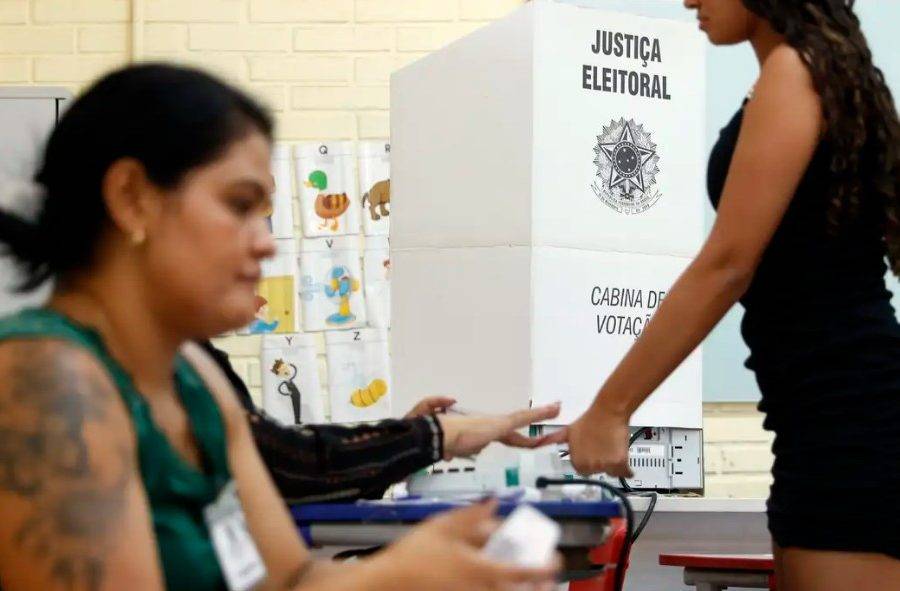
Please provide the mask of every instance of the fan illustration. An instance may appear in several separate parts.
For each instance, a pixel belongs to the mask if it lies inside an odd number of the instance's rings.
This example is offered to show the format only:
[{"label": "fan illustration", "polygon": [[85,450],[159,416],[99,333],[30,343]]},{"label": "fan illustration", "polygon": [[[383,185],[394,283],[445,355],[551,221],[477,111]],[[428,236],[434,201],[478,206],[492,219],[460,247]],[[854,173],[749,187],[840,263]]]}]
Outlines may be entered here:
[{"label": "fan illustration", "polygon": [[325,322],[335,325],[343,325],[354,321],[357,317],[351,312],[350,299],[352,293],[359,291],[360,287],[360,281],[352,276],[349,270],[344,266],[334,266],[330,273],[330,282],[324,286],[325,293],[329,298],[338,299],[338,311],[327,318]]}]

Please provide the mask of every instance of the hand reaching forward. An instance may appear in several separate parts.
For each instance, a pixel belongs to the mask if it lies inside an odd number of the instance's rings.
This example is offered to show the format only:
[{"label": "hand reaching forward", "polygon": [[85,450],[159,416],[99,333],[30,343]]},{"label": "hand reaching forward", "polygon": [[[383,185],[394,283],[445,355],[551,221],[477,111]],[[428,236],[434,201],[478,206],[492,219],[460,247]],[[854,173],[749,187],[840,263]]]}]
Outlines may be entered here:
[{"label": "hand reaching forward", "polygon": [[558,416],[560,409],[560,403],[553,404],[497,416],[465,416],[450,414],[438,415],[438,419],[444,432],[444,459],[461,456],[470,456],[479,452],[491,442],[498,441],[512,447],[525,448],[534,448],[565,441],[566,435],[565,430],[541,437],[526,437],[515,430]]}]

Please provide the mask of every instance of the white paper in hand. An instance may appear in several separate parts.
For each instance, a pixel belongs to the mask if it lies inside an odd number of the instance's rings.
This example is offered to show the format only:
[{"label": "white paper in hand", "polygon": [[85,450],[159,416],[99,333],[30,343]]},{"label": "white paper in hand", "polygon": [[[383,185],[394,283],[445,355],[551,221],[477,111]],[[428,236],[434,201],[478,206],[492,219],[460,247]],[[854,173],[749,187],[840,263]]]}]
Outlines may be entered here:
[{"label": "white paper in hand", "polygon": [[527,567],[545,567],[551,563],[560,535],[560,528],[558,524],[530,505],[523,504],[514,510],[492,535],[483,549],[483,553],[492,560]]}]

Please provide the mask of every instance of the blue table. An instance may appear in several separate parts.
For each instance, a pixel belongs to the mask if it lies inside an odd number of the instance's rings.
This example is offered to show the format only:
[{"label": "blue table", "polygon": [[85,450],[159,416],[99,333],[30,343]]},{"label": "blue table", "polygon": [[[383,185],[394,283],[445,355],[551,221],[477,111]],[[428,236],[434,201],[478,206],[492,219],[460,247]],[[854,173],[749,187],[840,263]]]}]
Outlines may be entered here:
[{"label": "blue table", "polygon": [[[460,507],[462,503],[409,501],[388,501],[364,502],[353,504],[314,504],[291,507],[292,514],[306,542],[311,546],[368,547],[385,545],[404,534],[417,523],[437,513]],[[622,516],[621,505],[611,501],[594,501],[586,502],[562,500],[533,502],[529,503],[562,526],[559,547],[566,560],[565,579],[570,580],[598,576],[598,571],[588,562],[589,551],[607,542],[612,528],[610,520]],[[507,515],[516,508],[519,502],[501,502],[498,509],[499,515]]]}]

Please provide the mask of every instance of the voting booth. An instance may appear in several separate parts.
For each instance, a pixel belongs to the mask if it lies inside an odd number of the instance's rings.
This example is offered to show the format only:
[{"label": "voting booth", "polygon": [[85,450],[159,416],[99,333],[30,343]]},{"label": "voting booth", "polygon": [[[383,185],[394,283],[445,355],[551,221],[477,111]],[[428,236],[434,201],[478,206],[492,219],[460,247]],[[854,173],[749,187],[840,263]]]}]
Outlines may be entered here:
[{"label": "voting booth", "polygon": [[[602,383],[629,349],[702,244],[705,191],[705,105],[703,40],[692,25],[545,2],[534,2],[395,73],[391,81],[393,200],[396,209],[391,222],[392,288],[392,365],[397,408],[407,408],[425,394],[453,394],[462,406],[486,412],[500,412],[560,400],[564,410],[556,423],[569,423],[587,408]],[[702,427],[701,356],[696,350],[633,416],[633,425],[698,429]]]}]

